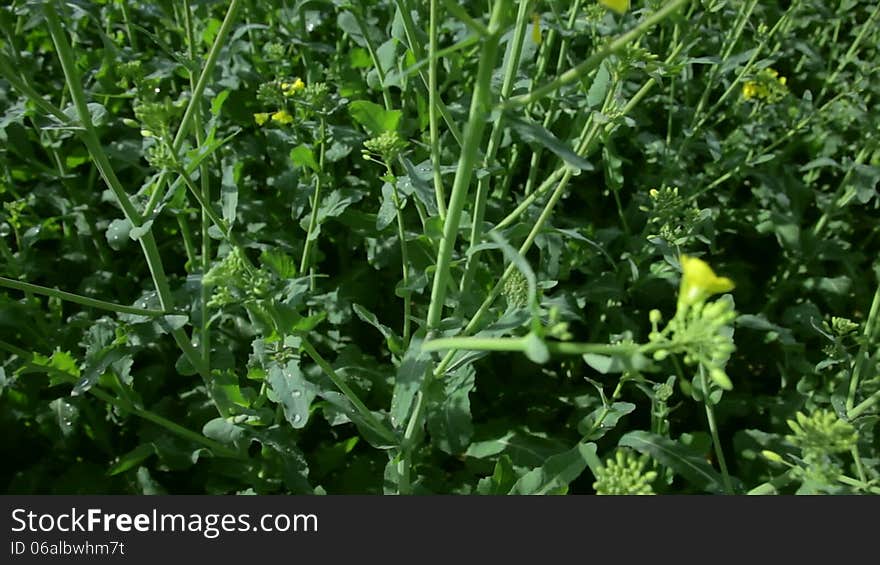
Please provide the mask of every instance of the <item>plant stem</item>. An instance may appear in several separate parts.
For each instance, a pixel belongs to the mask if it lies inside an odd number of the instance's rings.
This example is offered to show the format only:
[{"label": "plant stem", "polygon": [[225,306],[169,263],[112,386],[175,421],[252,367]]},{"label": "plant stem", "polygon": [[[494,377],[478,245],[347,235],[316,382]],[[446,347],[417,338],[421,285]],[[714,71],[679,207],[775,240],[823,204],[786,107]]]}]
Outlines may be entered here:
[{"label": "plant stem", "polygon": [[430,146],[434,188],[439,217],[442,221],[446,214],[446,200],[441,171],[441,154],[437,104],[438,98],[437,70],[438,54],[438,36],[439,0],[430,0],[429,33],[429,59],[428,82]]},{"label": "plant stem", "polygon": [[[520,2],[513,36],[507,50],[505,69],[500,95],[501,100],[506,99],[511,93],[521,57],[524,40],[529,22],[529,15],[532,3],[530,0],[525,0]],[[479,179],[474,199],[469,248],[474,248],[480,243],[483,235],[483,223],[491,182],[492,175],[488,174]],[[494,121],[483,161],[484,167],[489,167],[493,162],[501,142],[504,122],[503,113]],[[478,252],[467,256],[465,272],[460,282],[460,291],[464,292],[469,288],[474,276],[478,262]]]},{"label": "plant stem", "polygon": [[311,201],[311,210],[309,223],[300,264],[300,274],[303,275],[309,270],[310,274],[310,290],[314,291],[316,287],[316,279],[313,272],[310,271],[310,263],[311,253],[314,243],[314,239],[312,235],[317,225],[317,220],[321,191],[321,177],[324,169],[325,123],[323,115],[320,120],[319,165],[319,170],[315,175],[315,187]]},{"label": "plant stem", "polygon": [[366,24],[359,10],[353,10],[352,12],[365,43],[368,52],[375,68],[379,82],[386,111],[391,110],[393,106],[389,91],[385,82],[385,72],[381,65],[377,55]]},{"label": "plant stem", "polygon": [[4,277],[0,277],[0,287],[10,288],[27,292],[31,292],[59,299],[89,307],[115,312],[134,315],[154,317],[161,316],[168,314],[170,312],[121,305],[97,299],[90,298],[75,294],[55,289],[15,280]]},{"label": "plant stem", "polygon": [[[408,45],[414,56],[417,61],[422,61],[425,57],[421,44],[415,34],[415,26],[405,0],[394,0],[399,10],[407,39]],[[454,120],[448,110],[445,104],[439,96],[439,92],[435,92],[435,99],[436,107],[440,114],[443,118],[450,133],[457,142],[459,146],[463,146],[462,137]],[[425,75],[423,71],[419,70],[419,75],[426,88],[430,89],[430,81]]]},{"label": "plant stem", "polygon": [[[199,343],[203,362],[210,367],[210,328],[208,311],[209,291],[207,285],[200,285],[199,307],[200,313]],[[201,238],[201,272],[203,277],[210,268],[212,251],[211,240],[209,233],[210,219],[206,210],[202,209],[200,216]],[[196,48],[196,42],[193,27],[189,0],[184,0],[183,6],[185,30],[190,59],[195,60],[197,55]],[[207,164],[203,160],[200,164],[200,180],[203,200],[211,202],[209,172]],[[202,147],[202,112],[196,112],[194,117],[196,146]],[[195,74],[190,72],[189,76],[190,88],[195,92],[197,85]]]},{"label": "plant stem", "polygon": [[[493,337],[450,337],[432,339],[423,343],[421,351],[428,352],[446,350],[496,351],[517,352],[523,352],[527,349],[528,340],[524,337],[511,338]],[[547,341],[544,343],[550,353],[566,355],[581,355],[590,353],[610,355],[621,354],[631,354],[639,350],[640,346],[633,344],[611,344]]]},{"label": "plant stem", "polygon": [[392,198],[395,208],[399,241],[400,239],[402,270],[402,284],[404,288],[403,296],[404,304],[404,314],[402,339],[405,347],[409,342],[411,330],[411,292],[409,289],[409,262],[408,249],[402,209],[397,188],[397,182],[389,165],[387,172],[389,177],[392,190]]},{"label": "plant stem", "polygon": [[868,364],[873,355],[870,352],[876,353],[876,348],[871,348],[875,338],[876,328],[880,314],[880,281],[878,281],[878,285],[876,289],[862,335],[862,342],[857,353],[851,375],[846,405],[848,415],[854,412],[855,401],[862,373]]},{"label": "plant stem", "polygon": [[[117,177],[100,143],[91,120],[91,115],[86,101],[81,79],[73,59],[73,53],[65,33],[61,28],[54,1],[45,5],[45,14],[51,37],[56,48],[69,91],[78,115],[79,120],[84,130],[83,139],[99,171],[116,198],[126,217],[134,227],[140,227],[143,221]],[[151,230],[147,231],[139,240],[147,262],[162,309],[166,311],[174,310],[173,299],[157,246]],[[172,336],[194,368],[207,380],[210,376],[209,369],[201,361],[184,331],[178,328],[171,331]]]},{"label": "plant stem", "polygon": [[300,336],[302,348],[306,353],[324,372],[333,383],[352,404],[357,411],[364,420],[369,423],[374,430],[382,435],[388,441],[396,443],[397,441],[393,432],[389,429],[379,420],[375,416],[366,406],[352,389],[347,384],[344,379],[339,376],[332,367],[317,351],[305,336]]},{"label": "plant stem", "polygon": [[456,171],[437,259],[427,320],[428,331],[436,329],[440,322],[450,275],[450,265],[459,227],[461,215],[466,199],[470,182],[477,159],[480,143],[490,109],[491,97],[491,77],[495,63],[499,38],[499,27],[506,1],[498,0],[493,9],[489,27],[492,32],[483,44],[469,116],[465,130],[461,153]]},{"label": "plant stem", "polygon": [[502,109],[511,109],[532,103],[552,93],[566,85],[577,81],[594,69],[608,56],[618,52],[683,6],[688,0],[673,0],[645,19],[631,30],[619,36],[578,65],[560,75],[550,82],[533,90],[527,94],[510,98],[502,104]]},{"label": "plant stem", "polygon": [[720,467],[725,488],[728,494],[735,494],[720,441],[713,408],[710,399],[709,401],[708,382],[703,365],[700,365],[699,372],[703,396],[703,401],[717,459]]},{"label": "plant stem", "polygon": [[196,85],[177,130],[172,146],[175,152],[179,151],[187,135],[192,122],[199,111],[205,89],[213,73],[214,68],[220,53],[233,26],[236,21],[242,2],[241,0],[231,0],[229,7],[208,54]]}]

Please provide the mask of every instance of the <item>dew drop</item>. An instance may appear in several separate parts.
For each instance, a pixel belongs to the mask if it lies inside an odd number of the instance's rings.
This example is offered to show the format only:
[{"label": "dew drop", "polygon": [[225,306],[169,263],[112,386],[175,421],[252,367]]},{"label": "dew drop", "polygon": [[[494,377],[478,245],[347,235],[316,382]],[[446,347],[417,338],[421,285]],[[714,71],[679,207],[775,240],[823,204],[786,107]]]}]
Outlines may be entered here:
[{"label": "dew drop", "polygon": [[298,414],[295,414],[293,420],[294,423],[298,423],[302,420],[302,416]]},{"label": "dew drop", "polygon": [[295,398],[298,398],[302,396],[302,392],[299,390],[294,390],[291,392],[291,396]]}]

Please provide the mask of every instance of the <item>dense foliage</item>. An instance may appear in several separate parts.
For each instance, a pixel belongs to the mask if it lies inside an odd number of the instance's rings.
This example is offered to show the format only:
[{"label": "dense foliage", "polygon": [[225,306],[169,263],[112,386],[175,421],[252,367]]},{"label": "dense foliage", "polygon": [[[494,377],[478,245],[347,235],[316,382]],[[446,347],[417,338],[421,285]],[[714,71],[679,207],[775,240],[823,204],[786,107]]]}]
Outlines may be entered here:
[{"label": "dense foliage", "polygon": [[880,95],[880,5],[871,0],[632,0],[497,0],[475,3],[433,0],[15,1],[0,7],[0,236],[0,482],[8,493],[602,493],[880,493],[880,289],[880,128],[875,109]]}]

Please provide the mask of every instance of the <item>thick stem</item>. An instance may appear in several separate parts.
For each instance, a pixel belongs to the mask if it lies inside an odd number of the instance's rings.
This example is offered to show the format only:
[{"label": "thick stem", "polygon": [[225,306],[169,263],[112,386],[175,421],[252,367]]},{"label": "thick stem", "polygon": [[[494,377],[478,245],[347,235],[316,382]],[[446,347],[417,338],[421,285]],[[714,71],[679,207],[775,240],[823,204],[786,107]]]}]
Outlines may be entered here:
[{"label": "thick stem", "polygon": [[713,408],[711,402],[708,397],[709,393],[708,384],[704,367],[700,365],[699,372],[703,394],[703,399],[707,420],[709,426],[714,448],[721,472],[725,488],[728,494],[735,494],[718,433],[718,430]]},{"label": "thick stem", "polygon": [[482,47],[476,82],[462,146],[461,155],[459,159],[437,259],[427,320],[428,330],[436,329],[441,319],[450,275],[450,265],[459,227],[461,215],[466,200],[473,171],[476,164],[485,124],[490,112],[491,96],[491,77],[495,64],[499,39],[499,28],[503,10],[507,2],[500,0],[495,4],[490,21],[490,29],[492,33],[484,42]]}]

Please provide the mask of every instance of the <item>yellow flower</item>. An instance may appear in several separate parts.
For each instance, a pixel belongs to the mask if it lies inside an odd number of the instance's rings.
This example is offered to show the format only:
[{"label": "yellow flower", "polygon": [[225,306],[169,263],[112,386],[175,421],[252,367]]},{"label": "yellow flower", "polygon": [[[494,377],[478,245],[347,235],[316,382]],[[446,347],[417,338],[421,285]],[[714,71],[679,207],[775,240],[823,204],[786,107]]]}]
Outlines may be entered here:
[{"label": "yellow flower", "polygon": [[289,124],[293,122],[293,117],[290,113],[285,110],[281,110],[272,114],[271,119],[273,121],[283,125]]},{"label": "yellow flower", "polygon": [[748,81],[743,85],[742,94],[744,99],[749,100],[757,97],[758,93],[758,85],[753,81]]},{"label": "yellow flower", "polygon": [[294,82],[290,83],[286,82],[281,83],[281,88],[283,95],[288,97],[292,96],[301,91],[305,88],[305,84],[300,78],[296,78]]},{"label": "yellow flower", "polygon": [[629,8],[630,4],[629,0],[598,0],[600,4],[601,4],[620,14],[625,13]]},{"label": "yellow flower", "polygon": [[269,113],[255,113],[254,115],[254,119],[257,124],[261,126],[265,124],[268,119],[269,119],[270,115]]},{"label": "yellow flower", "polygon": [[692,305],[700,302],[712,295],[727,292],[734,289],[734,283],[730,278],[717,276],[709,265],[701,259],[681,254],[680,261],[683,273],[679,293],[679,304]]}]

